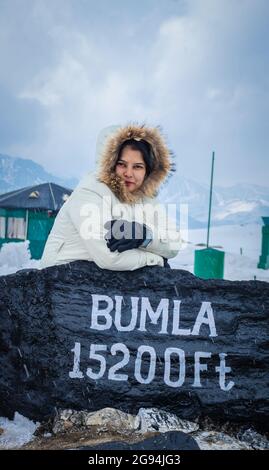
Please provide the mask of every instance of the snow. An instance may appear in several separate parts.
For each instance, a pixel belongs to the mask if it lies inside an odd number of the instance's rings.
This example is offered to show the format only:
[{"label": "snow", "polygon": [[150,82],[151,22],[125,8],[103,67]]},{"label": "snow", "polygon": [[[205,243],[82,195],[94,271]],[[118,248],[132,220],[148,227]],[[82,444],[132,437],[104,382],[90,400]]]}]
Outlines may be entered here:
[{"label": "snow", "polygon": [[218,211],[214,218],[216,220],[221,220],[230,215],[233,214],[244,212],[250,212],[252,211],[259,206],[258,202],[242,201],[234,201],[232,202],[227,204],[227,202],[223,202],[224,207],[225,205],[225,210],[221,210],[221,207],[218,208]]},{"label": "snow", "polygon": [[[265,281],[269,282],[269,270],[258,269],[257,266],[261,252],[262,236],[261,238],[262,228],[260,224],[244,224],[242,225],[227,225],[211,227],[210,234],[209,245],[214,248],[219,249],[225,252],[224,269],[224,278],[228,280],[253,280],[255,275],[257,280]],[[205,248],[207,236],[207,228],[189,230],[188,235],[188,239],[183,245],[183,249],[179,252],[177,256],[169,261],[170,266],[175,269],[182,269],[187,270],[193,273],[194,269],[194,251]],[[202,243],[205,246],[197,246]],[[242,251],[242,256],[240,253],[240,248]]]},{"label": "snow", "polygon": [[0,435],[0,449],[18,448],[32,440],[34,437],[33,435],[37,428],[39,427],[40,423],[35,423],[23,416],[17,412],[15,412],[14,419],[10,420],[7,418],[0,417],[0,429],[4,431]]},{"label": "snow", "polygon": [[[255,275],[257,280],[260,280],[269,282],[269,270],[258,269],[257,266],[261,252],[261,240],[262,226],[258,224],[242,224],[240,225],[234,225],[212,226],[210,232],[210,246],[225,251],[225,255],[224,278],[230,280],[253,280]],[[22,269],[32,268],[39,269],[40,265],[40,261],[31,259],[29,248],[29,241],[18,243],[5,243],[0,251],[0,275],[10,274]],[[170,266],[175,269],[184,269],[193,273],[194,265],[194,250],[205,248],[207,233],[207,228],[193,229],[188,231],[188,237],[183,244],[182,249],[177,256],[169,261]],[[198,246],[198,244],[204,244],[204,246]]]},{"label": "snow", "polygon": [[27,239],[25,242],[9,243],[4,243],[0,251],[0,275],[7,275],[15,272],[21,269],[34,268],[38,269],[40,265],[40,261],[31,259],[29,248],[29,242]]}]

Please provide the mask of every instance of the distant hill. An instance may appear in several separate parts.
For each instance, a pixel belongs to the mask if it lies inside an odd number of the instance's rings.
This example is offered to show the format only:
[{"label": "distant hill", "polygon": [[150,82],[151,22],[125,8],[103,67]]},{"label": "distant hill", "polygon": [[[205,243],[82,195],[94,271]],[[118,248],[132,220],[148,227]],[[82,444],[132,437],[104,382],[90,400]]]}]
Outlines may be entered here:
[{"label": "distant hill", "polygon": [[13,157],[6,155],[0,154],[0,194],[28,186],[49,182],[53,182],[62,186],[72,189],[75,187],[78,181],[74,178],[70,179],[59,178],[49,173],[39,164],[29,159],[25,159],[17,157]]},{"label": "distant hill", "polygon": [[[252,223],[262,223],[261,216],[269,216],[269,187],[265,187],[257,185],[247,184],[240,183],[240,184],[227,187],[214,186],[212,200],[212,209],[211,220],[213,225],[241,224]],[[188,204],[189,216],[189,224],[190,228],[199,228],[207,225],[209,198],[209,186],[197,182],[180,175],[175,174],[164,187],[161,193],[161,199],[171,203],[184,204]]]},{"label": "distant hill", "polygon": [[[242,224],[253,223],[262,223],[261,216],[269,216],[269,187],[241,183],[230,187],[214,187],[212,203],[212,225]],[[189,222],[189,228],[202,228],[207,226],[209,195],[209,186],[194,181],[176,173],[167,183],[160,192],[159,199],[166,202],[175,203],[179,206],[180,203],[188,204]],[[66,187],[72,189],[77,185],[78,180],[74,178],[70,179],[60,178],[49,173],[40,165],[31,160],[0,154],[0,194],[20,188],[46,182],[53,182]]]}]

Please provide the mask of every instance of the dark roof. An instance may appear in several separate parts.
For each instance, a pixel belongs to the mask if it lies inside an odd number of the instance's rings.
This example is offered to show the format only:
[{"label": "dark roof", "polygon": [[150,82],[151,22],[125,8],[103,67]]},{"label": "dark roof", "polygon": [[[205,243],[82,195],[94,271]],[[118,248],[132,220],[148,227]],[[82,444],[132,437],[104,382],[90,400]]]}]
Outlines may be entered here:
[{"label": "dark roof", "polygon": [[58,185],[54,183],[43,183],[43,184],[27,187],[16,190],[0,195],[0,208],[27,209],[40,209],[58,211],[61,207],[67,198],[72,192],[72,190]]}]

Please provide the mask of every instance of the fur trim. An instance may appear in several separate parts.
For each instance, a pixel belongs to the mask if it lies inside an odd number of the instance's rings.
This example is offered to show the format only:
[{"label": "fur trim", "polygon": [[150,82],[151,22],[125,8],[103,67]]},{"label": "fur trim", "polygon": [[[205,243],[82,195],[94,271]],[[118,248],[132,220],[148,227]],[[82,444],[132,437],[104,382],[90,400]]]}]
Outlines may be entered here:
[{"label": "fur trim", "polygon": [[[105,148],[100,160],[100,170],[98,174],[98,179],[110,188],[121,202],[126,203],[133,204],[145,197],[151,198],[156,197],[161,183],[175,171],[175,166],[172,161],[173,157],[173,153],[168,148],[163,137],[159,126],[154,128],[136,124],[130,124],[125,127],[119,128],[112,136],[108,138]],[[118,151],[121,144],[125,141],[130,139],[145,140],[150,144],[154,157],[154,166],[152,172],[145,179],[140,189],[132,193],[128,192],[123,180],[115,173],[115,167],[118,157]]]}]

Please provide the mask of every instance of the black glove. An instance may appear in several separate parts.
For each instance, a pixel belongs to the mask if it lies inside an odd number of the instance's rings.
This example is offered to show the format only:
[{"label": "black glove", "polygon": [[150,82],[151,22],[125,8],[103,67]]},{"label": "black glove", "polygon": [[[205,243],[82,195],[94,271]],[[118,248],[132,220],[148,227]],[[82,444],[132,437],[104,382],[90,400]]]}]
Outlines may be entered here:
[{"label": "black glove", "polygon": [[171,268],[168,262],[168,259],[164,257],[163,256],[164,263],[164,267],[169,268]]},{"label": "black glove", "polygon": [[104,226],[108,231],[105,236],[105,238],[107,241],[107,246],[112,252],[116,251],[121,252],[132,249],[137,248],[142,245],[142,244],[146,238],[147,233],[147,229],[146,225],[135,222],[130,222],[123,219],[113,220],[106,222]]}]

